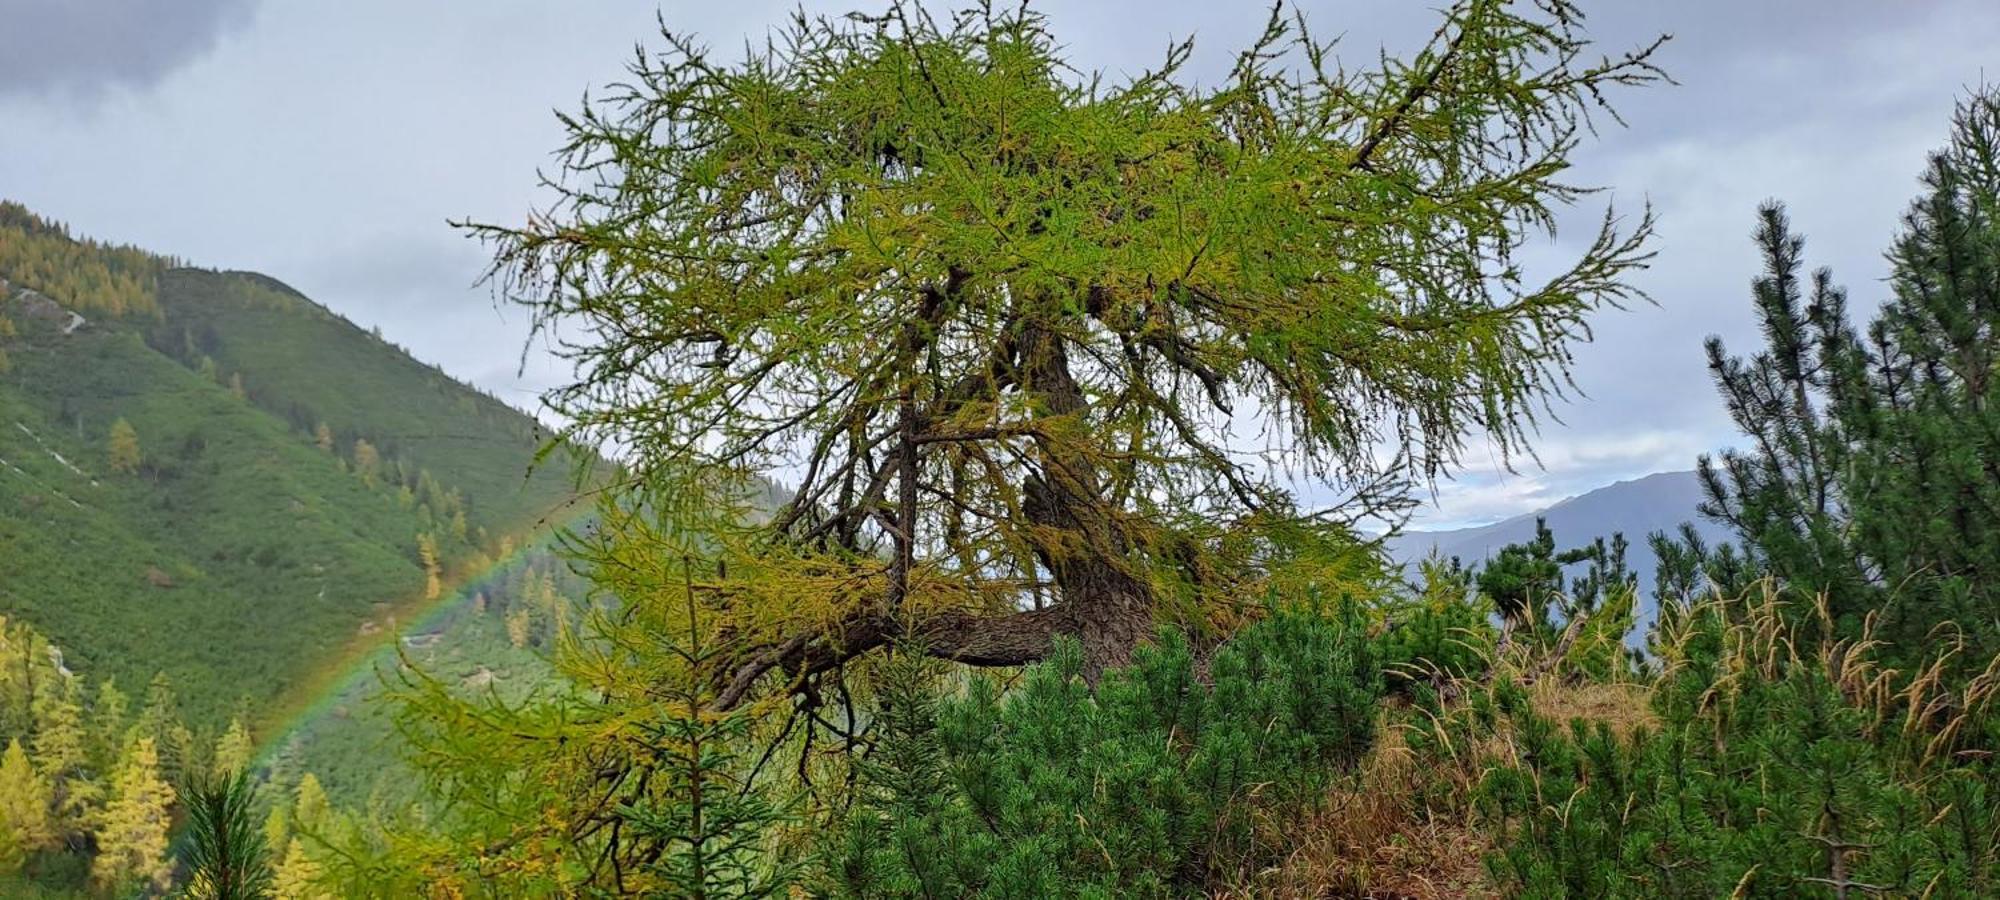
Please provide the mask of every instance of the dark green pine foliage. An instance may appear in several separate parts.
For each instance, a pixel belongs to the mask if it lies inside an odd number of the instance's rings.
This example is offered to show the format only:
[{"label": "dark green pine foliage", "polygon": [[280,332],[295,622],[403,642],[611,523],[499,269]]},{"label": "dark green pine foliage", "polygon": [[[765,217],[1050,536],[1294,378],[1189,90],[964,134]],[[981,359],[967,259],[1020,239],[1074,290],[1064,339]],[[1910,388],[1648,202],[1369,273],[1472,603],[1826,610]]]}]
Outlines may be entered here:
[{"label": "dark green pine foliage", "polygon": [[1701,462],[1706,514],[1734,526],[1761,566],[1803,592],[1823,593],[1850,634],[1869,611],[1884,609],[1885,637],[1912,649],[1940,622],[1953,621],[1989,651],[2000,637],[2000,414],[1992,396],[2000,369],[2000,150],[2000,97],[1988,89],[1959,105],[1949,146],[1933,155],[1923,178],[1925,192],[1911,205],[1891,253],[1893,295],[1865,330],[1849,325],[1844,295],[1824,269],[1802,278],[1802,243],[1775,204],[1762,209],[1757,236],[1768,270],[1753,286],[1767,346],[1748,360],[1729,356],[1718,338],[1709,341],[1710,364],[1731,413],[1751,445]]},{"label": "dark green pine foliage", "polygon": [[930,701],[906,683],[883,692],[882,735],[838,859],[828,868],[832,894],[859,897],[1194,897],[1272,862],[1273,847],[1253,825],[1258,811],[1294,809],[1318,796],[1327,779],[1352,768],[1372,744],[1381,682],[1366,635],[1352,615],[1282,609],[1239,633],[1215,653],[1205,684],[1188,643],[1171,629],[1138,652],[1131,667],[1106,673],[1094,694],[1082,678],[1083,655],[1068,641],[1048,660],[1027,670],[1020,685],[1002,695],[993,679],[974,678],[962,696]]},{"label": "dark green pine foliage", "polygon": [[[1614,535],[1609,545],[1601,536],[1585,546],[1560,552],[1545,519],[1537,517],[1535,538],[1502,547],[1473,578],[1480,592],[1491,600],[1503,617],[1516,624],[1548,624],[1551,603],[1560,603],[1563,617],[1592,611],[1612,592],[1628,587],[1632,576],[1623,561],[1627,543],[1621,533]],[[1564,576],[1565,567],[1588,562],[1591,567],[1565,589]]]},{"label": "dark green pine foliage", "polygon": [[1674,606],[1686,607],[1718,592],[1725,596],[1737,596],[1748,590],[1754,580],[1761,576],[1735,544],[1726,542],[1711,547],[1692,523],[1683,523],[1674,533],[1654,532],[1648,536],[1648,543],[1656,558],[1654,596],[1663,609]]},{"label": "dark green pine foliage", "polygon": [[[1609,541],[1600,536],[1583,546],[1558,551],[1556,539],[1543,518],[1537,517],[1535,537],[1526,542],[1505,545],[1474,575],[1474,583],[1504,617],[1517,624],[1548,624],[1551,603],[1559,604],[1560,617],[1588,614],[1613,597],[1636,586],[1625,560],[1628,544],[1622,533],[1615,533]],[[1588,563],[1588,568],[1565,585],[1564,574],[1569,567]]]},{"label": "dark green pine foliage", "polygon": [[1590,544],[1569,552],[1564,558],[1589,565],[1583,574],[1571,580],[1566,599],[1570,615],[1591,614],[1605,606],[1607,602],[1636,590],[1638,578],[1627,565],[1626,560],[1629,544],[1622,532],[1614,532],[1609,541],[1601,536],[1594,538]]},{"label": "dark green pine foliage", "polygon": [[856,798],[840,827],[841,847],[828,857],[823,892],[832,897],[957,897],[982,880],[982,862],[997,851],[997,837],[961,802],[955,802],[938,720],[942,694],[941,669],[915,648],[901,647],[884,662],[874,681],[876,697],[872,726],[877,735],[867,754],[855,762],[860,778]]},{"label": "dark green pine foliage", "polygon": [[1741,597],[1751,594],[1765,574],[1755,566],[1749,555],[1729,541],[1710,546],[1693,524],[1684,522],[1674,533],[1656,532],[1649,535],[1648,542],[1656,557],[1654,593],[1657,619],[1645,635],[1645,659],[1660,660],[1666,649],[1661,640],[1682,631],[1685,617],[1718,597]]},{"label": "dark green pine foliage", "polygon": [[1421,688],[1435,689],[1454,680],[1479,676],[1488,668],[1496,636],[1491,624],[1493,607],[1486,597],[1472,589],[1476,572],[1455,558],[1426,560],[1420,567],[1420,579],[1412,596],[1385,598],[1382,602],[1382,627],[1375,646],[1387,689],[1398,694],[1410,694]]},{"label": "dark green pine foliage", "polygon": [[[1881,671],[1854,644],[1814,644],[1811,634],[1781,629],[1776,604],[1745,612],[1743,603],[1710,602],[1689,612],[1652,703],[1661,725],[1621,740],[1604,723],[1561,725],[1533,712],[1523,691],[1505,683],[1446,716],[1460,729],[1450,740],[1459,746],[1485,739],[1512,741],[1478,791],[1482,809],[1499,830],[1488,868],[1509,894],[1537,897],[1684,897],[1993,896],[2000,887],[2000,821],[1992,800],[2000,773],[1990,759],[1996,722],[1986,688],[1959,695],[1930,686],[1907,697],[1876,689]],[[1416,733],[1416,752],[1435,752],[1443,742]]]},{"label": "dark green pine foliage", "polygon": [[273,896],[274,875],[253,787],[247,776],[239,773],[225,778],[196,777],[179,792],[186,817],[181,854],[189,874],[186,896],[199,900],[262,900]]},{"label": "dark green pine foliage", "polygon": [[748,710],[713,711],[713,682],[697,674],[711,672],[723,649],[702,640],[691,586],[688,597],[689,637],[668,651],[697,676],[665,679],[662,690],[670,695],[672,711],[642,730],[648,744],[637,755],[657,762],[651,776],[657,788],[621,806],[618,819],[633,841],[658,848],[647,864],[645,896],[710,900],[786,896],[800,872],[795,862],[771,851],[772,833],[792,820],[787,811],[769,799],[739,751],[751,744],[752,717]]}]

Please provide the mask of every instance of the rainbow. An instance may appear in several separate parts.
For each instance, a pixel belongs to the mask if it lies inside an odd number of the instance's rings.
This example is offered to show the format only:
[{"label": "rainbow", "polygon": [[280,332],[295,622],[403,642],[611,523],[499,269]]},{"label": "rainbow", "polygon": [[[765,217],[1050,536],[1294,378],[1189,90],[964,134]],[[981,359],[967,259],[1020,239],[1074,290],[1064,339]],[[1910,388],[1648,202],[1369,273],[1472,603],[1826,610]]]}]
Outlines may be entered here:
[{"label": "rainbow", "polygon": [[529,552],[546,547],[556,534],[581,522],[593,512],[587,504],[575,504],[544,519],[534,533],[537,538],[478,568],[455,573],[435,599],[414,598],[397,605],[389,613],[398,626],[350,643],[278,700],[252,727],[257,750],[253,769],[268,766],[294,736],[304,734],[333,714],[338,702],[377,677],[378,666],[394,663],[396,647],[407,634],[431,632],[447,618],[514,570]]}]

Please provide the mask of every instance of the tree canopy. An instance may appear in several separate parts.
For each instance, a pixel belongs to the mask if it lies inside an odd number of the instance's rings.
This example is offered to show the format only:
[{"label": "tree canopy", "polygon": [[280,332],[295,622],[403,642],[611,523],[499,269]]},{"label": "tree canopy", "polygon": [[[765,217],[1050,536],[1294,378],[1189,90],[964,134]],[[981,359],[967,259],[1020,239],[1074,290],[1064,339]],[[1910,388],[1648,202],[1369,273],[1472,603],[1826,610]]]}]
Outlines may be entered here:
[{"label": "tree canopy", "polygon": [[1914,654],[1936,626],[1948,622],[1986,658],[2000,644],[2000,425],[1993,399],[2000,319],[2000,95],[1988,90],[1965,99],[1955,114],[1951,141],[1933,156],[1889,255],[1893,295],[1864,329],[1849,320],[1846,294],[1826,268],[1804,274],[1804,243],[1776,203],[1762,209],[1756,236],[1768,269],[1752,286],[1766,345],[1749,358],[1730,356],[1719,337],[1708,343],[1711,371],[1748,446],[1701,461],[1707,513],[1736,529],[1758,565],[1806,594],[1821,594],[1851,635],[1873,614],[1890,626],[1882,635]]},{"label": "tree canopy", "polygon": [[[1349,71],[1303,21],[1277,12],[1224,78],[1204,87],[1189,70],[1191,42],[1171,45],[1158,68],[1118,81],[1072,67],[1039,13],[979,6],[941,19],[902,3],[880,16],[796,20],[735,63],[721,63],[687,36],[666,32],[661,52],[636,56],[627,82],[568,116],[557,203],[520,226],[475,226],[497,249],[498,288],[528,305],[578,366],[579,380],[545,398],[575,440],[617,451],[661,527],[640,529],[652,556],[718,558],[727,574],[699,585],[709,607],[741,645],[722,703],[738,702],[772,670],[808,678],[897,639],[970,664],[1013,665],[1041,658],[1062,633],[1081,639],[1088,673],[1123,661],[1160,618],[1196,630],[1227,628],[1268,589],[1365,579],[1375,565],[1350,523],[1406,508],[1410,488],[1445,473],[1475,436],[1519,454],[1595,310],[1639,297],[1626,278],[1646,261],[1650,216],[1622,224],[1612,211],[1569,263],[1539,272],[1517,258],[1584,190],[1563,180],[1572,150],[1609,111],[1605,90],[1660,80],[1648,46],[1620,56],[1594,56],[1571,3],[1464,0],[1415,55]],[[746,509],[760,475],[797,485],[769,516]],[[1342,499],[1320,508],[1300,503],[1297,484],[1329,485]]]}]

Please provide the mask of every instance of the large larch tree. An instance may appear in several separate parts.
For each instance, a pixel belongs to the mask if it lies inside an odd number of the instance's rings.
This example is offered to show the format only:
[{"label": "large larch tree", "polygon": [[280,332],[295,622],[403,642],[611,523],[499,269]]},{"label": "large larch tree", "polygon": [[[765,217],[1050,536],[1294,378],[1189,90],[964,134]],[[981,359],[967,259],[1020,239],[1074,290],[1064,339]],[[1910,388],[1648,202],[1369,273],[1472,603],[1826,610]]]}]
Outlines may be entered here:
[{"label": "large larch tree", "polygon": [[[1649,218],[1604,217],[1561,265],[1530,266],[1521,256],[1585,190],[1563,180],[1573,149],[1611,114],[1605,91],[1661,79],[1648,48],[1596,56],[1569,1],[1462,0],[1415,55],[1349,71],[1300,19],[1274,11],[1260,39],[1206,86],[1189,71],[1191,43],[1171,45],[1158,68],[1118,81],[1072,68],[1039,13],[982,6],[941,19],[910,3],[880,16],[797,20],[732,64],[672,32],[658,55],[638,54],[627,81],[570,116],[556,203],[521,226],[475,226],[497,249],[497,284],[566,348],[580,379],[546,397],[573,441],[619,454],[635,492],[601,523],[605,559],[714,562],[697,584],[713,626],[735,640],[718,704],[742,702],[773,672],[800,685],[898,640],[968,665],[1017,665],[1041,658],[1061,634],[1081,641],[1090,673],[1120,662],[1163,621],[1219,635],[1264,593],[1359,577],[1374,559],[1351,525],[1361,515],[1393,516],[1477,439],[1520,454],[1543,406],[1567,387],[1567,363],[1592,311],[1638,297],[1628,277],[1648,259]],[[796,488],[776,510],[752,510],[763,476]],[[629,603],[646,603],[643,579],[619,585],[619,562],[598,570]],[[1302,503],[1299,484],[1335,501]]]}]

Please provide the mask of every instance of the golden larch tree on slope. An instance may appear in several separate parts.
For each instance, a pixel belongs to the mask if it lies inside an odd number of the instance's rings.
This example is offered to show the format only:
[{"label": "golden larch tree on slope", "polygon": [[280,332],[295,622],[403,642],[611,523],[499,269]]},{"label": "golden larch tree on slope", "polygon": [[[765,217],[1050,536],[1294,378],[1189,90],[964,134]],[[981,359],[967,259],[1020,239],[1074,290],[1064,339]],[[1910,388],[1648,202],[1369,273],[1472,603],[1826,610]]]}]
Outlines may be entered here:
[{"label": "golden larch tree on slope", "polygon": [[435,537],[427,533],[417,535],[417,551],[420,564],[425,574],[424,599],[437,599],[442,593],[441,565]]},{"label": "golden larch tree on slope", "polygon": [[28,855],[53,844],[56,836],[51,815],[52,794],[49,783],[31,762],[20,740],[10,741],[4,755],[0,755],[0,872],[18,871]]},{"label": "golden larch tree on slope", "polygon": [[160,776],[157,751],[152,737],[141,737],[131,742],[116,774],[108,804],[97,827],[98,853],[92,863],[92,881],[104,890],[118,890],[140,883],[160,892],[170,885],[173,866],[167,855],[173,791]]},{"label": "golden larch tree on slope", "polygon": [[380,452],[369,442],[364,439],[356,439],[352,447],[353,463],[355,470],[369,486],[373,486],[380,466]]},{"label": "golden larch tree on slope", "polygon": [[143,460],[137,432],[127,420],[122,417],[114,421],[110,429],[107,441],[107,460],[110,471],[117,474],[129,474],[137,471]]},{"label": "golden larch tree on slope", "polygon": [[240,718],[232,718],[226,731],[216,740],[211,763],[211,772],[216,779],[226,779],[247,771],[255,754],[255,747],[248,730]]}]

